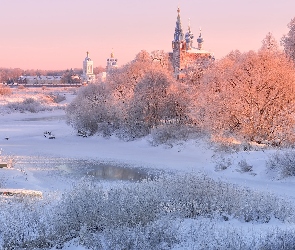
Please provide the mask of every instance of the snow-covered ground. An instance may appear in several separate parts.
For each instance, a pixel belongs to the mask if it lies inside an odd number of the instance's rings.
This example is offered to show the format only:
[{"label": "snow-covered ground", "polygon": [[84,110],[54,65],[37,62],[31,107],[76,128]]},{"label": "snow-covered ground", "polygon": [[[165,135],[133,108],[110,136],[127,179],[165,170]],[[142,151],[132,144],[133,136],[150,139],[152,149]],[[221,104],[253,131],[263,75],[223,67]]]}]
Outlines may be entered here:
[{"label": "snow-covered ground", "polygon": [[[148,138],[125,142],[114,137],[107,139],[98,136],[86,137],[77,136],[77,131],[65,123],[65,110],[61,107],[74,98],[73,90],[68,90],[63,92],[67,98],[65,102],[58,104],[60,108],[34,113],[7,112],[3,106],[9,101],[23,100],[23,92],[9,98],[0,96],[2,105],[0,117],[0,145],[2,159],[14,161],[13,168],[0,168],[0,187],[5,188],[18,188],[36,190],[44,192],[49,191],[61,191],[67,188],[73,183],[87,175],[90,170],[89,163],[93,168],[93,163],[101,163],[112,166],[157,170],[186,173],[204,173],[212,178],[250,188],[255,190],[272,193],[295,203],[295,177],[280,179],[268,172],[266,166],[266,162],[271,154],[275,153],[275,150],[242,151],[227,153],[223,152],[204,139],[190,141],[179,144],[175,144],[172,148],[164,145],[154,147],[148,142]],[[252,171],[246,172],[240,171],[239,162],[243,161],[252,166]],[[227,169],[216,171],[216,165],[229,162]],[[41,98],[37,92],[26,93],[26,97]],[[50,139],[43,134],[49,131],[56,139]],[[116,175],[115,170],[110,170]],[[68,249],[74,249],[73,245]]]},{"label": "snow-covered ground", "polygon": [[[214,147],[202,140],[198,141],[190,141],[170,147],[164,145],[156,147],[151,146],[147,138],[129,142],[125,142],[114,137],[107,139],[96,136],[85,138],[77,135],[76,131],[66,124],[65,117],[65,111],[60,109],[50,111],[46,111],[37,113],[13,113],[0,116],[1,125],[0,130],[0,147],[2,151],[2,155],[8,155],[16,160],[16,168],[23,162],[36,161],[37,157],[42,164],[42,157],[47,159],[54,158],[82,160],[94,160],[98,162],[106,162],[118,165],[135,167],[139,167],[187,172],[192,171],[206,173],[212,177],[257,189],[275,193],[281,196],[291,197],[295,199],[294,185],[295,181],[293,177],[282,179],[273,178],[267,171],[265,164],[266,161],[275,150],[245,151],[230,153],[224,153],[214,149]],[[20,185],[14,180],[12,183],[6,175],[18,175],[16,169],[0,169],[0,176],[7,180],[5,186],[11,188],[19,187],[28,188],[34,188],[42,190],[47,190],[50,182],[40,181],[34,174],[34,169],[27,164],[25,170],[28,175],[27,180]],[[251,172],[239,172],[239,167],[237,163],[244,160],[253,167]],[[216,171],[215,166],[223,160],[232,162],[226,170]],[[55,137],[55,139],[49,139],[44,136],[44,131],[50,131]],[[61,164],[53,163],[52,168],[57,167]],[[54,179],[55,187],[59,186]],[[43,175],[38,175],[40,179]]]}]

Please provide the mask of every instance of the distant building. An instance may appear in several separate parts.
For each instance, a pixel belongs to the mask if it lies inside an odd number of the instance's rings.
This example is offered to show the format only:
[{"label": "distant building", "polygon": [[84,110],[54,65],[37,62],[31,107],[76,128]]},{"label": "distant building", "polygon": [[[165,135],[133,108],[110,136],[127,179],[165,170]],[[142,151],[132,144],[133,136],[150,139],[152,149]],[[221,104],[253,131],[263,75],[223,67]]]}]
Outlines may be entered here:
[{"label": "distant building", "polygon": [[18,80],[18,84],[27,85],[60,85],[61,83],[62,76],[20,76]]},{"label": "distant building", "polygon": [[118,67],[117,62],[118,60],[114,57],[114,53],[112,52],[110,56],[111,57],[107,59],[106,73],[107,72],[108,72],[113,69]]},{"label": "distant building", "polygon": [[86,53],[87,55],[83,62],[83,68],[82,81],[87,83],[96,81],[95,80],[95,75],[93,73],[93,62],[89,56],[89,52],[87,51]]},{"label": "distant building", "polygon": [[117,65],[118,59],[114,57],[114,55],[113,51],[108,59],[107,57],[107,61],[106,70],[107,71],[99,73],[97,76],[98,81],[100,81],[104,82],[106,80],[107,76],[111,71],[112,70],[118,68],[118,63]]},{"label": "distant building", "polygon": [[191,30],[190,24],[189,22],[187,33],[184,35],[181,22],[180,14],[180,10],[178,7],[177,12],[178,12],[175,30],[174,34],[174,38],[172,42],[172,47],[173,51],[169,53],[169,56],[173,66],[174,72],[175,77],[178,79],[182,77],[182,70],[184,69],[194,62],[202,58],[207,59],[213,59],[213,54],[210,52],[203,49],[203,45],[204,41],[200,29],[200,34],[197,40],[198,46],[197,48],[193,47],[193,40],[194,36]]}]

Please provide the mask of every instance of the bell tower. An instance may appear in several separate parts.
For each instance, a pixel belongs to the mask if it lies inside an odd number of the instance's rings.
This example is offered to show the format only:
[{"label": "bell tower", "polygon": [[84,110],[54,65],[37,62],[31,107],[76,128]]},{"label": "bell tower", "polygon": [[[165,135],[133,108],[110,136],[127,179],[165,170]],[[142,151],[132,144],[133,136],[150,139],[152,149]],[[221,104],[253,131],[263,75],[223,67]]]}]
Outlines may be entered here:
[{"label": "bell tower", "polygon": [[181,54],[182,50],[185,50],[185,40],[183,39],[184,35],[182,28],[180,14],[180,9],[178,6],[177,12],[178,12],[175,30],[174,34],[174,38],[172,42],[172,46],[173,52],[172,59],[173,63],[174,73],[176,77],[178,76],[180,72],[181,60]]},{"label": "bell tower", "polygon": [[89,52],[87,50],[86,55],[86,57],[83,62],[83,73],[82,77],[84,82],[93,82],[95,79],[95,75],[93,73],[93,62],[89,56]]},{"label": "bell tower", "polygon": [[106,70],[108,72],[114,68],[115,68],[119,67],[117,65],[117,61],[118,61],[114,56],[113,50],[110,56],[111,57],[107,59],[107,63]]},{"label": "bell tower", "polygon": [[174,35],[174,38],[172,42],[172,52],[169,52],[169,58],[173,66],[174,72],[174,77],[179,80],[182,80],[188,76],[186,76],[187,70],[197,62],[202,61],[209,63],[215,59],[212,53],[203,49],[204,38],[202,37],[201,28],[199,36],[196,40],[197,40],[197,45],[196,49],[193,45],[194,35],[191,29],[190,20],[189,20],[188,29],[184,36],[181,21],[180,14],[180,10],[178,7],[177,12],[177,17]]}]

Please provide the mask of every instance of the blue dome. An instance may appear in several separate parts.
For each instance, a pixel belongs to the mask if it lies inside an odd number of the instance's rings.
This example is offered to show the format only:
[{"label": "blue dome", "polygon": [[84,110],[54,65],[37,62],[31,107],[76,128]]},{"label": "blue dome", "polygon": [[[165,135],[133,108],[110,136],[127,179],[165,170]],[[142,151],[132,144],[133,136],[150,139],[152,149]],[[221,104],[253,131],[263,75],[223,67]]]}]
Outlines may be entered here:
[{"label": "blue dome", "polygon": [[201,35],[201,33],[197,40],[198,43],[203,43],[204,41],[204,40]]}]

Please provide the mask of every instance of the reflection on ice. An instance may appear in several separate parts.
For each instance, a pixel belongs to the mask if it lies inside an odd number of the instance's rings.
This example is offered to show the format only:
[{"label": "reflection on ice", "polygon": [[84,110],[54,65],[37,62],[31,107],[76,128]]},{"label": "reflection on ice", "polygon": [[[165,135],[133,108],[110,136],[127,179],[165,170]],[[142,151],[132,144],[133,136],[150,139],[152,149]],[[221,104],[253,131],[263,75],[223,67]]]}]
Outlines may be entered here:
[{"label": "reflection on ice", "polygon": [[96,166],[94,166],[94,169],[88,172],[88,175],[96,177],[100,179],[107,180],[122,180],[135,181],[139,181],[145,179],[153,177],[141,169],[134,168],[122,167],[112,165],[104,164],[99,164]]},{"label": "reflection on ice", "polygon": [[51,116],[41,117],[37,117],[25,118],[19,121],[50,121],[61,120],[65,120],[66,116],[67,115],[59,115],[55,116]]},{"label": "reflection on ice", "polygon": [[90,177],[95,180],[101,180],[114,181],[118,180],[127,181],[140,181],[144,179],[153,179],[155,175],[158,175],[156,170],[152,171],[137,167],[131,167],[124,164],[104,162],[93,160],[74,159],[66,158],[59,158],[36,156],[31,156],[27,157],[17,157],[15,167],[17,169],[22,169],[33,174],[35,178],[43,178],[44,175],[53,177],[54,175],[56,181],[60,178],[64,178],[76,180],[85,177]]}]

